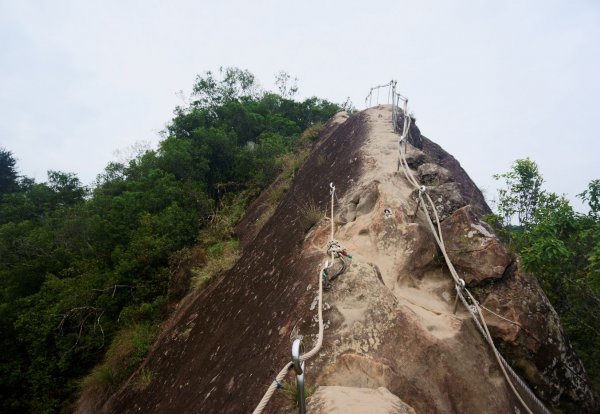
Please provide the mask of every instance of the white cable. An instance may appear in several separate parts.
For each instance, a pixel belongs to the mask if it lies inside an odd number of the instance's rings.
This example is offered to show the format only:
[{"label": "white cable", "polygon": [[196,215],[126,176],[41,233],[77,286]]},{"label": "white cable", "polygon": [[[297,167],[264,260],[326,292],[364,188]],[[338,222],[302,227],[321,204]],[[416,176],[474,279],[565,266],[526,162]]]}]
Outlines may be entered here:
[{"label": "white cable", "polygon": [[[305,361],[317,354],[322,346],[324,329],[322,310],[323,282],[324,273],[330,265],[327,260],[319,272],[318,316],[318,320],[319,328],[317,341],[313,348],[308,352],[301,355],[300,360]],[[293,364],[290,360],[282,369],[271,384],[254,410],[252,414],[261,414],[278,386],[287,374]],[[339,247],[339,243],[333,239],[334,233],[334,225],[333,221],[334,213],[334,206],[335,186],[330,182],[331,204],[331,239],[328,244],[328,248],[331,252],[332,266],[334,255],[336,253],[335,242]]]},{"label": "white cable", "polygon": [[[402,143],[406,146],[408,131],[410,127],[410,118],[407,111],[407,99],[404,99],[404,122],[400,145],[399,155],[401,159],[399,164],[402,165],[405,177],[409,183],[419,190],[419,204],[424,213],[431,231],[443,255],[449,270],[453,278],[457,284],[461,280],[446,251],[442,233],[440,221],[435,204],[424,188],[420,187],[409,168],[405,155],[405,151],[402,151]],[[465,290],[471,299],[479,315],[480,321],[476,316],[473,311],[469,306],[459,289],[457,289],[457,293],[468,310],[478,327],[480,331],[490,346],[511,389],[521,404],[529,414],[534,414],[524,401],[512,382],[505,368],[508,364],[500,354],[495,346],[482,313],[476,301],[469,291],[465,287]],[[542,409],[545,414],[551,414],[545,406],[516,374],[511,367],[510,371],[530,396]],[[427,200],[435,217],[437,230],[432,221],[423,197],[424,193]]]}]

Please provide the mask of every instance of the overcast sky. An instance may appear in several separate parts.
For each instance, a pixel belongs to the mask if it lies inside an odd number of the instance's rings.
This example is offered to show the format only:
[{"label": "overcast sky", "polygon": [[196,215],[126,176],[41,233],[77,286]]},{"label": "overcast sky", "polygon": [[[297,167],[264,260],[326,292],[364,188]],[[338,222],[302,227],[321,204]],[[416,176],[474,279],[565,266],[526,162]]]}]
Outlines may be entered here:
[{"label": "overcast sky", "polygon": [[275,73],[282,69],[299,78],[300,97],[318,96],[342,103],[349,96],[359,109],[363,109],[370,86],[397,78],[400,92],[408,96],[420,130],[455,156],[478,185],[493,199],[496,185],[490,175],[508,170],[516,158],[532,157],[539,165],[548,189],[572,197],[586,188],[591,179],[600,178],[600,1],[348,1],[174,1],[16,1],[0,0],[0,144],[15,154],[21,173],[44,182],[48,169],[76,172],[84,183],[91,183],[109,161],[115,159],[114,152],[140,141],[159,142],[159,132],[171,118],[174,107],[183,103],[177,92],[189,93],[196,74],[230,65],[251,70],[266,89],[272,88]]}]

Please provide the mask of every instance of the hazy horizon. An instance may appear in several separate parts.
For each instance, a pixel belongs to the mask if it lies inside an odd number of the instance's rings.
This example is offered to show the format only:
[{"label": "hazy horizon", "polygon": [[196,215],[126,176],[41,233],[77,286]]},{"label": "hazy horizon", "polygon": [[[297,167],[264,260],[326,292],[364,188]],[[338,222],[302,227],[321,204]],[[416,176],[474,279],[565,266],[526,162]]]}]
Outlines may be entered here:
[{"label": "hazy horizon", "polygon": [[491,175],[507,171],[515,159],[529,157],[538,163],[549,190],[566,195],[580,208],[574,196],[584,190],[590,180],[600,178],[598,161],[600,126],[595,122],[596,96],[600,89],[599,5],[591,0],[572,3],[549,1],[487,3],[475,1],[365,4],[361,2],[229,2],[213,3],[192,1],[83,3],[72,1],[19,3],[0,0],[0,84],[3,92],[0,104],[0,145],[14,153],[21,173],[43,182],[49,169],[74,172],[88,185],[115,156],[114,152],[145,140],[155,146],[176,105],[183,104],[178,92],[190,93],[196,74],[230,65],[250,70],[267,90],[273,88],[274,74],[282,70],[299,79],[299,99],[312,95],[342,103],[349,97],[358,109],[364,109],[364,99],[370,87],[396,78],[399,90],[408,97],[422,133],[454,155],[478,186],[486,190],[488,200],[494,197],[497,185]]}]

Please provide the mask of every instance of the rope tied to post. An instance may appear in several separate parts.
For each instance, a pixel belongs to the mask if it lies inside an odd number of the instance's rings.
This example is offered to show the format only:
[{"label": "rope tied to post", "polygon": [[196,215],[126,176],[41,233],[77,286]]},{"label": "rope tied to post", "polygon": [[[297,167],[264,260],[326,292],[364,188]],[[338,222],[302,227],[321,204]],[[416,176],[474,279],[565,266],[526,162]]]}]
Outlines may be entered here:
[{"label": "rope tied to post", "polygon": [[[327,253],[331,255],[332,259],[330,267],[324,271],[325,277],[324,281],[326,291],[332,287],[332,282],[347,270],[349,263],[348,261],[352,259],[352,254],[345,249],[337,240],[330,240],[327,244]],[[335,269],[334,265],[336,258],[340,264],[339,268]]]},{"label": "rope tied to post", "polygon": [[395,86],[397,82],[393,80],[391,80],[391,81],[387,83],[382,85],[378,85],[370,88],[369,94],[366,96],[365,101],[365,106],[371,106],[372,100],[373,91],[377,89],[377,104],[379,104],[379,93],[381,88],[389,88],[388,91],[387,95],[388,99],[387,102],[390,103],[390,98],[393,97],[393,93],[395,90]]}]

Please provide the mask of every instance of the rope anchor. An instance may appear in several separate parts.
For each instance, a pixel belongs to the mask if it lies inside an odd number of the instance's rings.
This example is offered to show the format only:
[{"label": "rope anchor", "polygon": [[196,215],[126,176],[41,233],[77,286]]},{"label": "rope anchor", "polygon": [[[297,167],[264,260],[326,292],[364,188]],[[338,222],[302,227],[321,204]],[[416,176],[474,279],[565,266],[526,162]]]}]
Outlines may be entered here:
[{"label": "rope anchor", "polygon": [[300,414],[306,414],[306,405],[304,385],[304,369],[305,363],[301,359],[304,349],[301,338],[296,338],[293,343],[291,352],[292,356],[292,362],[294,369],[296,372],[296,383],[298,400],[299,410]]},{"label": "rope anchor", "polygon": [[456,282],[455,288],[457,293],[456,294],[454,305],[453,314],[456,314],[459,300],[459,296],[465,288],[466,286],[466,282],[461,277],[458,282],[457,284]]}]

